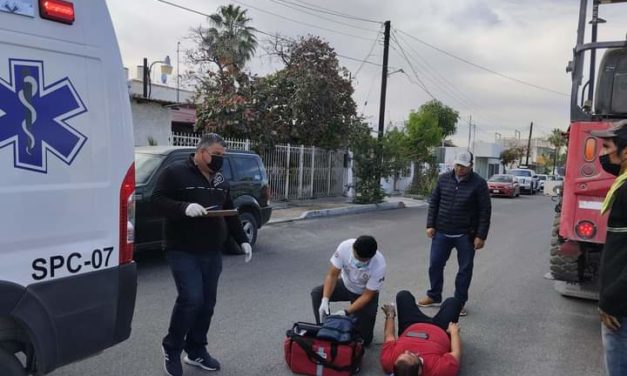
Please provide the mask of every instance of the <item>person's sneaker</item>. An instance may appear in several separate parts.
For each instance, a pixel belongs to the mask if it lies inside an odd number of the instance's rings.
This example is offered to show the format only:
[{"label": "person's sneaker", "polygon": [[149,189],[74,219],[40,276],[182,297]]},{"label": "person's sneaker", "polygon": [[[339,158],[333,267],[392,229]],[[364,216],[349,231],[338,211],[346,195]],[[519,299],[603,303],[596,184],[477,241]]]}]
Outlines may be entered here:
[{"label": "person's sneaker", "polygon": [[439,307],[441,304],[441,302],[437,302],[432,299],[431,297],[427,296],[425,296],[417,302],[418,306],[423,307]]},{"label": "person's sneaker", "polygon": [[220,370],[220,364],[215,358],[211,357],[207,350],[197,354],[190,355],[186,355],[184,359],[185,363],[190,365],[195,366],[207,371],[215,371]]},{"label": "person's sneaker", "polygon": [[460,317],[467,316],[468,314],[468,312],[465,307],[462,307],[462,308],[459,315]]},{"label": "person's sneaker", "polygon": [[180,353],[171,351],[167,351],[164,347],[163,349],[162,347],[164,356],[164,369],[167,375],[172,376],[183,376],[183,371],[182,366],[180,358]]}]

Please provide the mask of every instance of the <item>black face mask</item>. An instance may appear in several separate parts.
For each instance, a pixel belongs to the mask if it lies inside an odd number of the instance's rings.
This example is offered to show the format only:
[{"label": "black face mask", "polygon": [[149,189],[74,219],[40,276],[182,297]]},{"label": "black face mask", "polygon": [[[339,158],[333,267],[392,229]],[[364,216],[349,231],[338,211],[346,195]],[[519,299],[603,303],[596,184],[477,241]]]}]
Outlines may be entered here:
[{"label": "black face mask", "polygon": [[215,155],[211,155],[211,162],[207,165],[209,169],[213,172],[218,172],[221,168],[223,164],[223,161],[224,157],[222,156]]},{"label": "black face mask", "polygon": [[609,154],[606,154],[599,157],[599,160],[603,169],[603,170],[612,175],[617,176],[620,174],[621,166],[610,162]]}]

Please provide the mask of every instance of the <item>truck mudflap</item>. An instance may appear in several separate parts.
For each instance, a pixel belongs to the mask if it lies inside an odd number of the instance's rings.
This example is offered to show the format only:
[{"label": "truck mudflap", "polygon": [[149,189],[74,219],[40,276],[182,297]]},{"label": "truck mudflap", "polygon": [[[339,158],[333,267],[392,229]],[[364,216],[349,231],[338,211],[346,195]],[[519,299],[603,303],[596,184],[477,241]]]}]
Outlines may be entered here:
[{"label": "truck mudflap", "polygon": [[33,345],[35,352],[37,374],[47,373],[59,367],[80,359],[94,355],[130,337],[137,287],[137,265],[133,262],[115,267],[60,279],[33,284],[26,288],[22,297],[9,314],[24,325]]}]

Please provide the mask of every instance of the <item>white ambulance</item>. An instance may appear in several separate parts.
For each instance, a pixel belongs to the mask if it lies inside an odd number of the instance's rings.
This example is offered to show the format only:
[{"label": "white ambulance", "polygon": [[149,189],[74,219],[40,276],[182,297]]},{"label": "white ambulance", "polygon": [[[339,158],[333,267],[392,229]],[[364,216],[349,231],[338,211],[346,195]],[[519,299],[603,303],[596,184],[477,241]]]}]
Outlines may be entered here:
[{"label": "white ambulance", "polygon": [[134,191],[135,186],[132,124],[128,91],[113,26],[104,0],[0,0],[0,376],[45,374],[61,366],[97,353],[129,338],[136,294],[136,267],[133,261]]}]

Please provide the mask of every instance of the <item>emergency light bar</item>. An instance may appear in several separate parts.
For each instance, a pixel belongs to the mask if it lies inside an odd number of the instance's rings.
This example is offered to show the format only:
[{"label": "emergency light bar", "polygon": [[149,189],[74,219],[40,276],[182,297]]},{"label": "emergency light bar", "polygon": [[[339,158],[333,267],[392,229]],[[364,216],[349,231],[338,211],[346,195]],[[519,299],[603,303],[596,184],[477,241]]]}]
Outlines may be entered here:
[{"label": "emergency light bar", "polygon": [[73,3],[67,1],[61,0],[39,0],[40,6],[40,16],[43,18],[67,24],[73,24],[75,18],[75,14],[74,10]]}]

